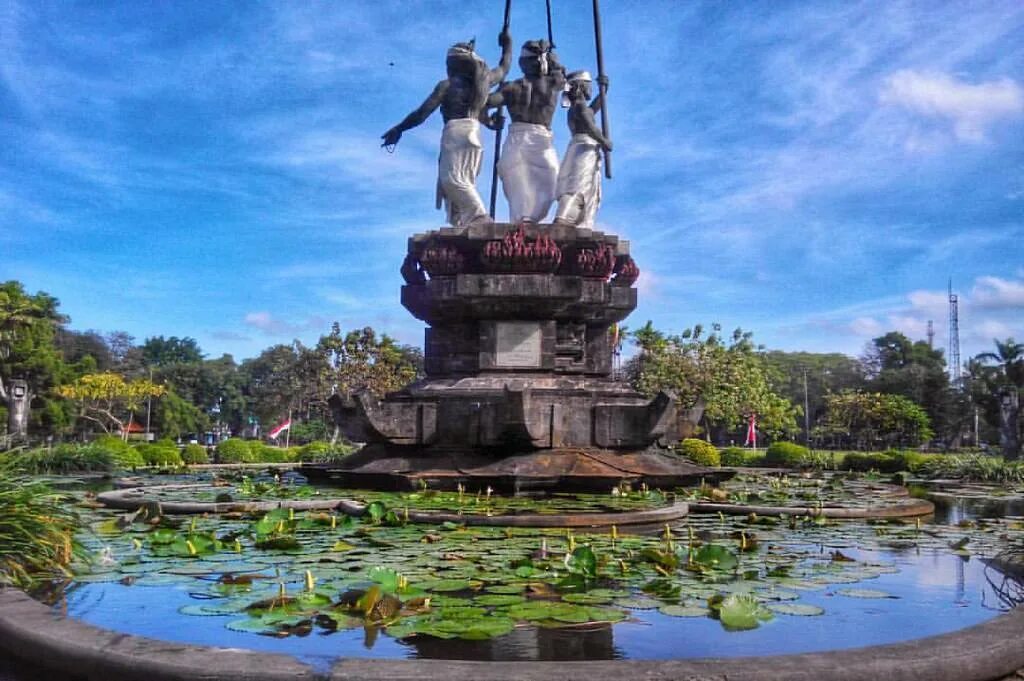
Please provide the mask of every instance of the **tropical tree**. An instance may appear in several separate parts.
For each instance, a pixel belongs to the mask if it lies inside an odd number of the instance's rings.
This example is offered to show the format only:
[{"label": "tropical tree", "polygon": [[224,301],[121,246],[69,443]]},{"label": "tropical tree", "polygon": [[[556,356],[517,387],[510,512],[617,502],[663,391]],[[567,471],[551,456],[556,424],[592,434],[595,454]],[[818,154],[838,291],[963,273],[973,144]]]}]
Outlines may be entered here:
[{"label": "tropical tree", "polygon": [[138,379],[127,381],[119,374],[107,372],[103,373],[88,374],[67,385],[60,386],[57,391],[59,395],[73,402],[78,408],[79,417],[98,424],[108,434],[119,430],[123,439],[127,438],[128,426],[134,419],[134,415],[145,399],[164,395],[166,388],[147,379]]},{"label": "tropical tree", "polygon": [[818,430],[819,435],[830,437],[834,441],[863,450],[878,446],[911,446],[926,442],[932,435],[928,415],[923,409],[912,401],[900,395],[854,391],[846,391],[827,396],[824,424]]},{"label": "tropical tree", "polygon": [[1012,337],[1002,341],[994,339],[996,351],[981,353],[968,365],[974,373],[973,391],[978,402],[985,408],[987,420],[998,427],[1000,443],[1004,456],[1011,459],[1019,456],[1021,440],[1020,427],[1020,410],[1024,389],[1024,343],[1018,343]]},{"label": "tropical tree", "polygon": [[796,417],[800,410],[775,392],[771,377],[762,356],[752,342],[752,334],[737,328],[730,336],[722,336],[720,325],[714,324],[709,335],[700,324],[675,335],[668,335],[654,329],[649,321],[645,326],[631,334],[640,351],[627,368],[627,373],[635,387],[644,394],[652,395],[661,390],[674,392],[683,406],[693,406],[700,398],[704,404],[704,418],[709,438],[711,427],[729,431],[739,428],[751,414],[756,415],[761,428],[773,436],[797,431]]},{"label": "tropical tree", "polygon": [[344,395],[365,387],[378,396],[398,390],[417,378],[416,356],[397,344],[392,338],[385,334],[378,337],[371,327],[350,331],[343,335],[338,324],[334,322],[330,333],[320,338],[316,348],[326,355],[329,371],[328,378],[332,392]]},{"label": "tropical tree", "polygon": [[147,366],[162,366],[177,363],[191,363],[198,362],[203,359],[203,355],[196,340],[189,337],[180,338],[173,336],[165,339],[162,335],[145,339],[141,349],[143,358]]},{"label": "tropical tree", "polygon": [[[0,285],[0,403],[7,409],[7,432],[15,438],[24,438],[28,432],[30,408],[34,400],[58,380],[64,368],[60,354],[54,344],[54,335],[57,328],[69,319],[58,311],[59,301],[45,292],[39,292],[33,295],[27,294],[19,281],[8,281]],[[12,381],[18,381],[16,388],[12,386]]]}]

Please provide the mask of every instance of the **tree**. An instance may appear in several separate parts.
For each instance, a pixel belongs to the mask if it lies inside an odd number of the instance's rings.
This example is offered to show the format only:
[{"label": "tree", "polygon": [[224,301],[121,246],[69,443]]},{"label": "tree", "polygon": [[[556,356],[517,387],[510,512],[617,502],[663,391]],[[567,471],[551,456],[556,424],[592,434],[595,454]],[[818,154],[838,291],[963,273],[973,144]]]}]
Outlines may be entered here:
[{"label": "tree", "polygon": [[1020,411],[1021,399],[1024,394],[1024,343],[1018,343],[1011,337],[1004,341],[994,340],[996,352],[979,353],[968,365],[977,381],[972,383],[974,395],[985,408],[987,421],[997,425],[1001,447],[1006,458],[1013,459],[1019,457],[1021,440],[1020,427]]},{"label": "tree", "polygon": [[162,335],[146,339],[142,346],[142,355],[147,366],[163,366],[176,363],[190,363],[199,362],[203,359],[203,355],[195,339],[188,337],[180,338],[173,336],[165,339]]},{"label": "tree", "polygon": [[931,423],[945,441],[952,444],[960,439],[962,425],[966,422],[967,414],[956,412],[957,401],[949,384],[945,358],[941,349],[933,349],[924,341],[912,341],[901,333],[893,331],[874,339],[868,347],[862,359],[868,379],[868,390],[904,396],[921,406],[927,413]]},{"label": "tree", "polygon": [[828,394],[850,390],[863,390],[866,386],[866,380],[860,361],[841,353],[821,353],[769,351],[761,356],[774,377],[773,383],[780,395],[793,404],[806,405],[805,422],[810,426],[807,430],[812,430],[825,413],[825,399]]},{"label": "tree", "polygon": [[0,284],[0,371],[0,401],[7,409],[8,433],[15,438],[27,437],[31,405],[35,398],[55,383],[64,369],[60,354],[54,344],[54,335],[57,328],[68,321],[67,317],[58,312],[59,301],[45,292],[28,295],[21,283],[13,280]]},{"label": "tree", "polygon": [[379,339],[371,327],[350,331],[342,336],[339,324],[335,322],[329,334],[321,337],[316,348],[325,354],[330,372],[328,376],[332,391],[344,395],[363,387],[367,388],[377,396],[398,390],[416,379],[418,372],[415,362],[418,355],[396,344],[394,340],[384,333]]},{"label": "tree", "polygon": [[167,392],[165,388],[146,379],[127,381],[119,374],[109,372],[84,375],[70,384],[59,387],[57,393],[63,397],[74,402],[78,407],[80,417],[98,424],[109,434],[117,429],[126,440],[128,432],[126,426],[133,421],[134,413],[146,398],[158,397]]},{"label": "tree", "polygon": [[700,324],[678,335],[667,335],[655,330],[649,321],[645,326],[630,335],[641,351],[626,370],[633,384],[642,393],[652,395],[661,390],[674,392],[683,406],[692,406],[701,398],[704,403],[704,419],[709,428],[717,428],[732,431],[742,426],[750,414],[756,414],[761,427],[773,436],[797,430],[795,416],[801,411],[774,391],[770,375],[748,332],[737,329],[727,338],[722,336],[720,326],[715,324],[707,336]]},{"label": "tree", "polygon": [[913,446],[927,441],[933,435],[927,413],[912,401],[900,395],[854,391],[846,391],[827,396],[824,425],[818,429],[819,433],[845,445],[852,445],[859,449],[868,449],[877,445],[890,446]]}]

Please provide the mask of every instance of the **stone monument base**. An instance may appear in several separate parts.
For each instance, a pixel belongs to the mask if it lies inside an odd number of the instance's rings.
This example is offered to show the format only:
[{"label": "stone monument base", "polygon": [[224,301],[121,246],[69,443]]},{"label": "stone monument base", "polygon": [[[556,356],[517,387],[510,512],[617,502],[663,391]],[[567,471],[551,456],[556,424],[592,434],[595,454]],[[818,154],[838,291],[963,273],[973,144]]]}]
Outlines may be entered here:
[{"label": "stone monument base", "polygon": [[699,484],[703,480],[711,484],[732,477],[734,471],[710,469],[689,462],[676,455],[654,449],[630,453],[589,448],[548,449],[498,458],[467,450],[411,452],[377,444],[370,444],[341,464],[306,464],[298,470],[312,480],[348,487],[401,490],[414,490],[425,486],[431,489],[455,490],[460,484],[472,491],[490,487],[499,492],[510,493],[545,490],[606,492],[624,483],[638,488],[643,483],[653,488],[668,489]]}]

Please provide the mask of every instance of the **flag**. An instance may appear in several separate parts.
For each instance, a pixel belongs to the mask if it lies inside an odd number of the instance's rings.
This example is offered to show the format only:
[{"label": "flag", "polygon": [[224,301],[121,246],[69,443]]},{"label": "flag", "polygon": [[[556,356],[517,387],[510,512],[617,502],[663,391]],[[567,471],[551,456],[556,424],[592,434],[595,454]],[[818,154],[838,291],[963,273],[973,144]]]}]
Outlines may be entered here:
[{"label": "flag", "polygon": [[743,446],[749,446],[756,448],[757,441],[756,428],[756,414],[751,413],[749,417],[746,438]]},{"label": "flag", "polygon": [[291,424],[291,419],[289,418],[284,421],[278,425],[268,432],[268,437],[271,439],[276,439],[283,431],[290,430]]}]

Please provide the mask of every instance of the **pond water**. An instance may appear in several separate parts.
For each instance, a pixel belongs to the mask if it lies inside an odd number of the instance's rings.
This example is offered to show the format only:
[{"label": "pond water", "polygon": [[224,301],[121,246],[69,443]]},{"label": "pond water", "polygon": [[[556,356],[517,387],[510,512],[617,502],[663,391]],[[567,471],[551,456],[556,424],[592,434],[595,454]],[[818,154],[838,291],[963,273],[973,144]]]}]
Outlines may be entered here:
[{"label": "pond water", "polygon": [[[986,562],[1012,545],[1024,551],[1024,519],[1011,517],[962,522],[962,516],[940,515],[940,521],[862,522],[693,515],[642,535],[608,530],[592,534],[545,530],[404,524],[400,508],[444,505],[450,498],[420,495],[366,495],[393,510],[388,517],[358,521],[321,513],[274,512],[263,517],[134,519],[107,510],[90,510],[90,530],[79,537],[93,559],[55,599],[57,609],[89,623],[122,632],[187,643],[237,647],[290,654],[325,670],[338,657],[500,660],[653,659],[798,653],[890,643],[958,630],[994,617],[1014,605],[1001,575]],[[610,508],[641,508],[664,503],[658,494],[608,498]],[[758,491],[754,481],[743,481],[743,495],[781,496],[777,481]],[[524,508],[524,500],[495,497],[488,503],[512,513]],[[819,485],[813,487],[836,497],[852,493]],[[806,499],[805,482],[792,497]],[[605,505],[597,496],[584,505]]]},{"label": "pond water", "polygon": [[[127,586],[116,583],[84,584],[70,590],[62,607],[71,616],[113,630],[186,643],[247,648],[292,655],[323,669],[338,657],[471,659],[476,660],[533,660],[658,659],[717,656],[726,657],[810,652],[888,643],[953,631],[987,620],[1008,608],[990,586],[982,561],[931,551],[857,551],[843,549],[855,558],[890,563],[900,570],[860,583],[823,584],[817,590],[800,592],[800,604],[821,607],[825,614],[812,617],[780,614],[753,630],[729,631],[710,617],[672,617],[653,609],[629,609],[629,619],[620,623],[590,625],[581,629],[526,626],[486,641],[444,640],[427,635],[398,640],[372,629],[356,628],[332,632],[314,630],[310,635],[280,638],[228,630],[224,625],[237,615],[190,617],[179,614],[180,607],[196,604],[191,586]],[[868,598],[845,595],[859,588],[871,591]]]}]

